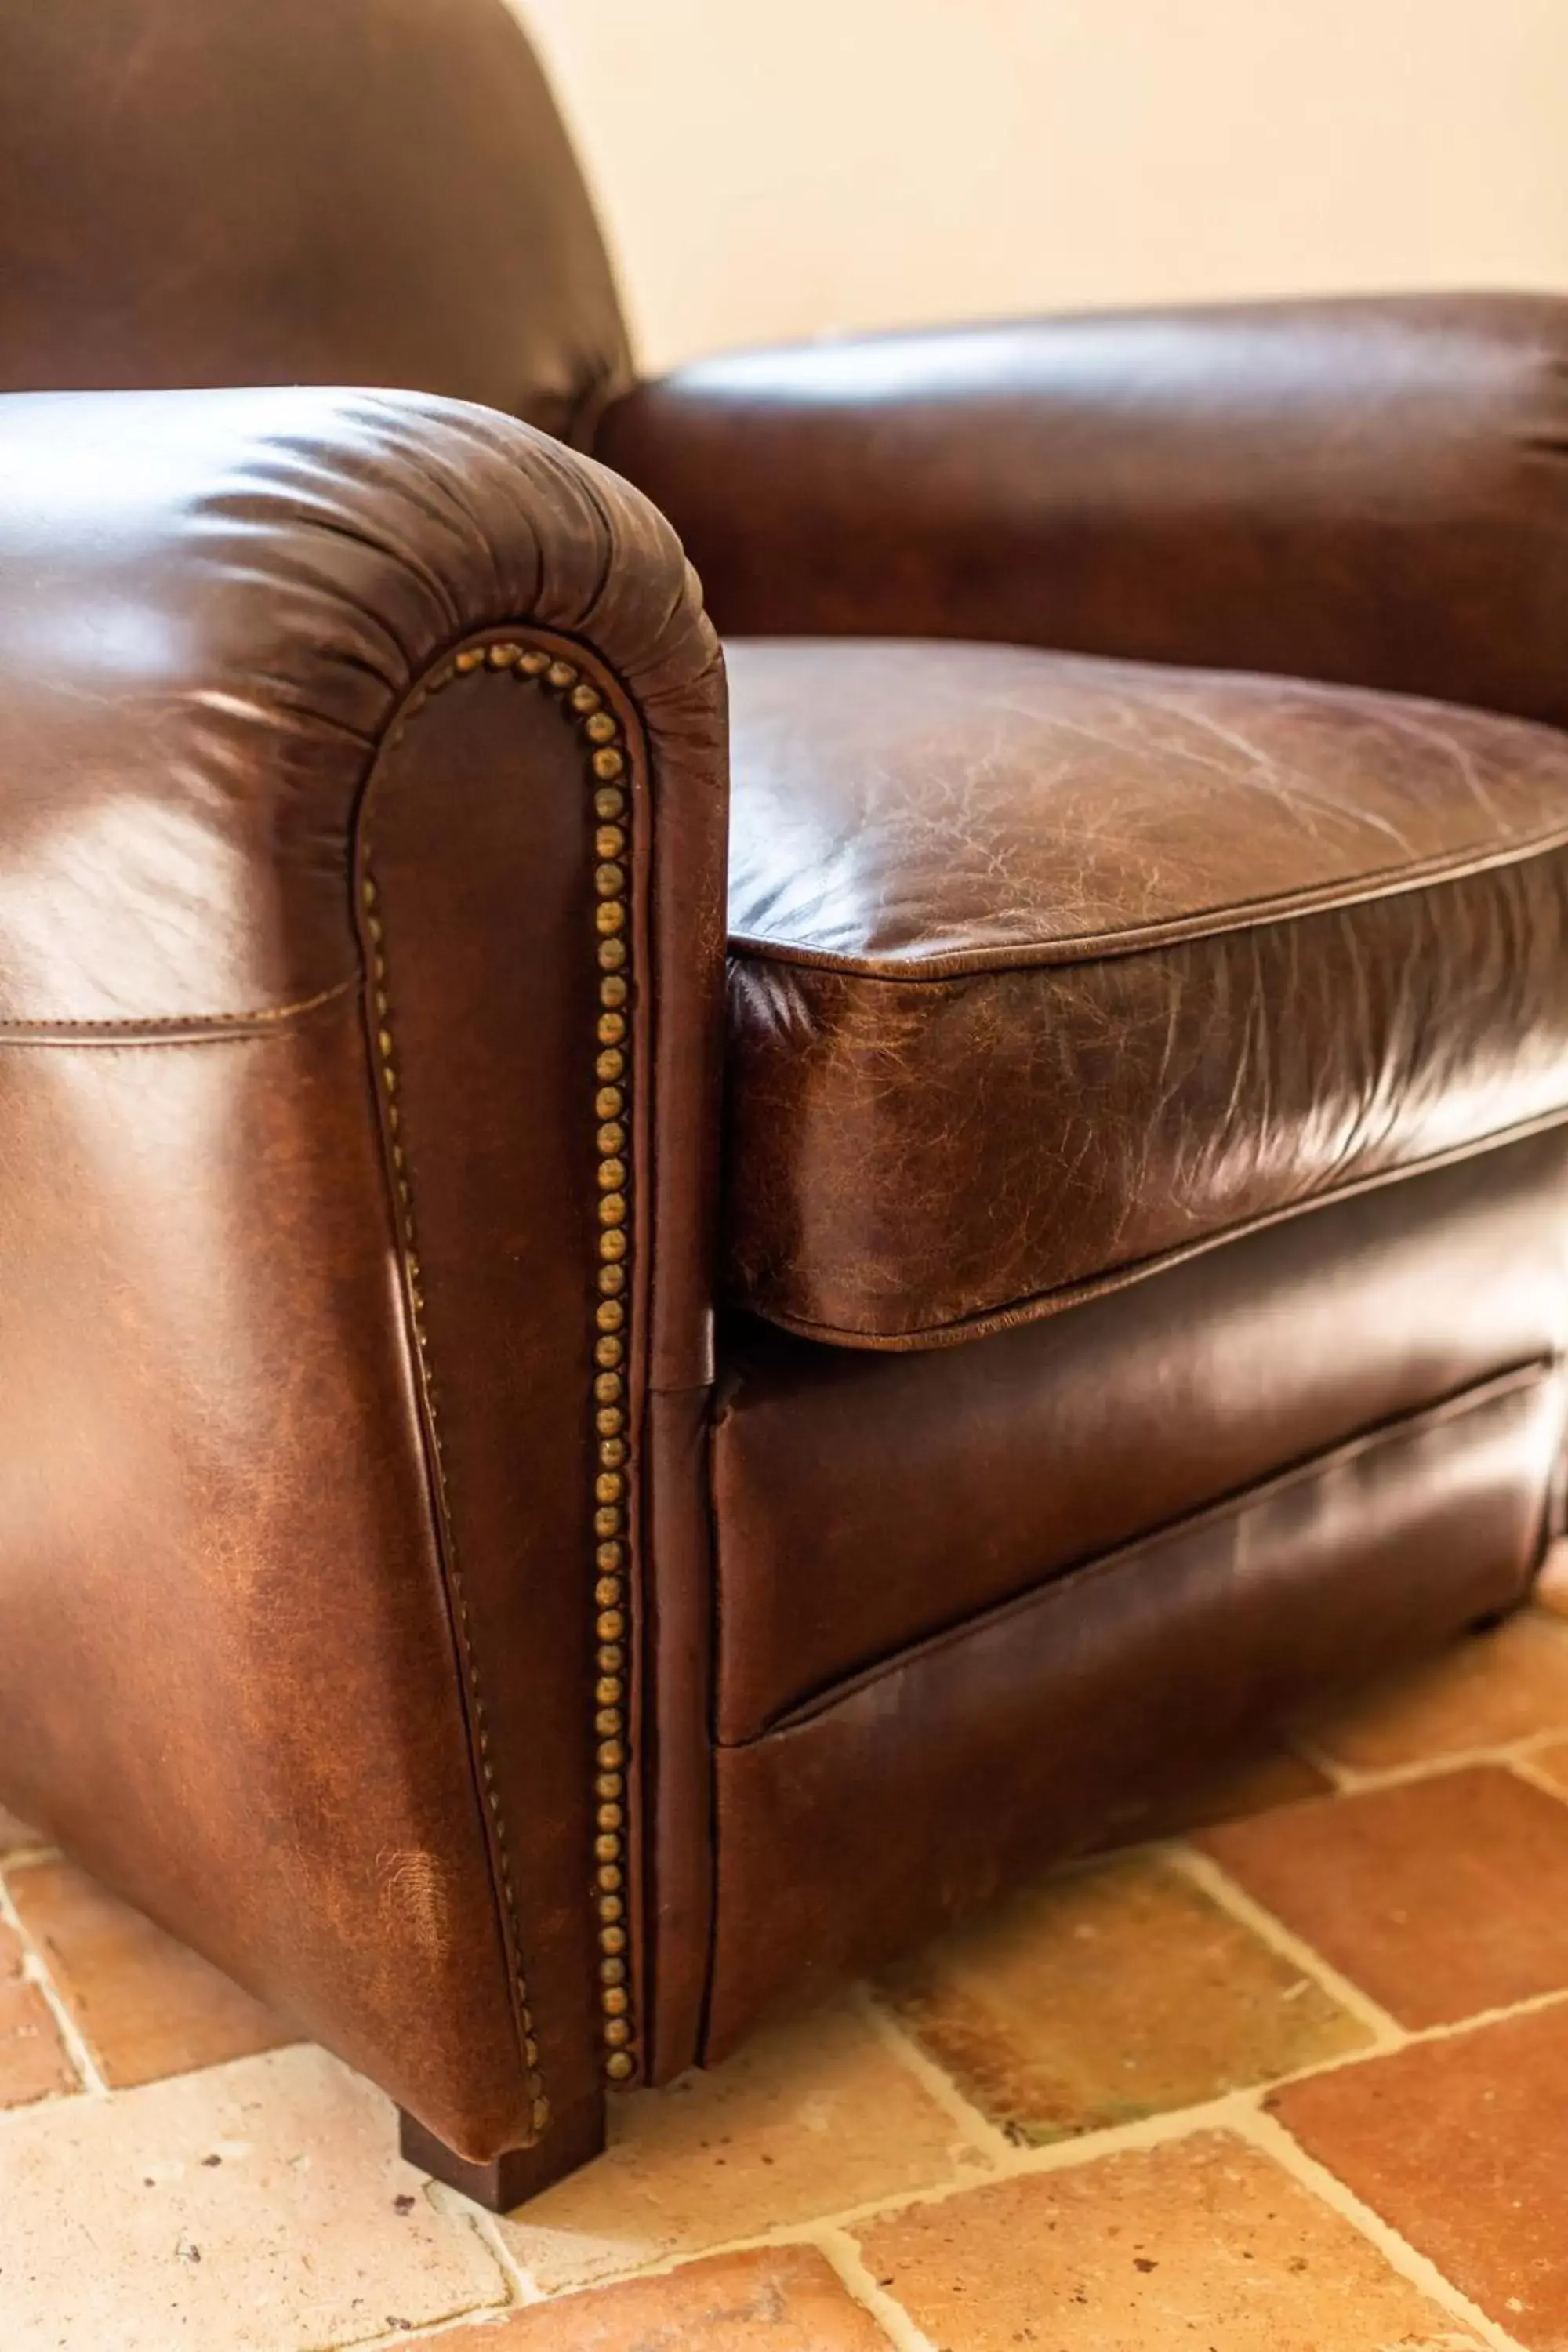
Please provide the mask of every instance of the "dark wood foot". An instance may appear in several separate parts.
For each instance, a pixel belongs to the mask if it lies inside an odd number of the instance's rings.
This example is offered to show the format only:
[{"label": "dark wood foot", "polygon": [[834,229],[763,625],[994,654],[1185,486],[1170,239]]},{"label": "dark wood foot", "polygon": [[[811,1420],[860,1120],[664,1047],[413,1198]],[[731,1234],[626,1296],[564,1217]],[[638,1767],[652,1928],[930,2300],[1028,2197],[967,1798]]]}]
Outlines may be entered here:
[{"label": "dark wood foot", "polygon": [[597,2155],[605,2144],[604,2099],[596,2096],[554,2118],[536,2147],[504,2151],[489,2162],[473,2162],[459,2156],[406,2111],[400,2111],[400,2149],[405,2160],[491,2211],[505,2213],[524,2203]]}]

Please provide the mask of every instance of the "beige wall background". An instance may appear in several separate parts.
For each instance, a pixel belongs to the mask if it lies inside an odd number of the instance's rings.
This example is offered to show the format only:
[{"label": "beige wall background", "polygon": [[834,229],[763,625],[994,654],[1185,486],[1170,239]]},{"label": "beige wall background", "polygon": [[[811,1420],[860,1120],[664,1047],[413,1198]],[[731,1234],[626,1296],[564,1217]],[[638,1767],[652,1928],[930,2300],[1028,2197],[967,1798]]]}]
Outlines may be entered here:
[{"label": "beige wall background", "polygon": [[552,73],[611,230],[644,359],[651,367],[724,345],[853,328],[1174,299],[1454,284],[1568,288],[1568,0],[514,0]]}]

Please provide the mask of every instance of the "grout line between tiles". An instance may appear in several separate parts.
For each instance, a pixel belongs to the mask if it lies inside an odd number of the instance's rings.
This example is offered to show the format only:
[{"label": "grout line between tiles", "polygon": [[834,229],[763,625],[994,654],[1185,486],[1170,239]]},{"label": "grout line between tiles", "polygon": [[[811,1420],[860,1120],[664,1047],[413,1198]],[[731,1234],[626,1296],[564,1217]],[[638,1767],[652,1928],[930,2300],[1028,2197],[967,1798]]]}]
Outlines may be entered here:
[{"label": "grout line between tiles", "polygon": [[1238,2132],[1370,2242],[1394,2270],[1446,2311],[1471,2329],[1492,2352],[1526,2352],[1521,2344],[1456,2287],[1429,2258],[1420,2252],[1327,2167],[1311,2156],[1285,2126],[1258,2105],[1253,2105]]},{"label": "grout line between tiles", "polygon": [[26,1926],[13,1900],[5,1873],[0,1871],[0,1920],[13,1929],[24,1952],[24,1976],[37,1986],[53,2019],[68,2056],[80,2079],[81,2091],[68,2095],[77,2096],[86,2095],[106,2099],[110,2095],[110,2087],[54,1979],[37,1941]]},{"label": "grout line between tiles", "polygon": [[1561,1744],[1568,1734],[1568,1727],[1562,1725],[1506,1740],[1475,1746],[1385,1766],[1359,1766],[1338,1759],[1311,1741],[1309,1734],[1293,1734],[1291,1743],[1297,1755],[1328,1775],[1335,1784],[1331,1794],[1347,1796],[1447,1776],[1450,1773],[1488,1765],[1509,1766],[1529,1759],[1534,1752]]},{"label": "grout line between tiles", "polygon": [[545,2294],[520,2263],[501,2233],[497,2217],[445,2186],[432,2181],[427,2184],[426,2195],[433,2205],[449,2219],[465,2218],[498,2263],[514,2306],[529,2306],[547,2300]]},{"label": "grout line between tiles", "polygon": [[904,2309],[877,2281],[868,2267],[858,2242],[846,2232],[828,2225],[819,2225],[814,2234],[800,2242],[813,2244],[830,2264],[849,2294],[876,2322],[897,2352],[941,2352]]},{"label": "grout line between tiles", "polygon": [[931,2098],[958,2125],[977,2149],[997,2166],[1005,2166],[1016,2152],[1016,2144],[966,2097],[958,2084],[881,2004],[869,1986],[860,1985],[854,1988],[853,2003],[899,2063],[920,2082]]},{"label": "grout line between tiles", "polygon": [[[1536,1766],[1533,1753],[1514,1756],[1509,1759],[1509,1767],[1519,1778],[1561,1802],[1568,1803],[1568,1787],[1563,1780],[1550,1777]],[[1563,1738],[1560,1734],[1552,1744],[1563,1746]]]},{"label": "grout line between tiles", "polygon": [[1385,2051],[1401,2047],[1409,2036],[1397,2021],[1272,1913],[1248,1895],[1215,1860],[1192,1847],[1178,1843],[1168,1849],[1171,1864],[1226,1912],[1320,1986],[1373,2034],[1377,2047]]}]

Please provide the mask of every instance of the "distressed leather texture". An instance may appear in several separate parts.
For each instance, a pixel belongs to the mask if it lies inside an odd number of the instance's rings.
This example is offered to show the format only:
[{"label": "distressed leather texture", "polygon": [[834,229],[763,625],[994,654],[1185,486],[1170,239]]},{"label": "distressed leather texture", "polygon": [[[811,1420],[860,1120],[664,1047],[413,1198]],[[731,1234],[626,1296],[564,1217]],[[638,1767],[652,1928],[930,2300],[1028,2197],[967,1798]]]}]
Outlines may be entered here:
[{"label": "distressed leather texture", "polygon": [[[0,1227],[7,1278],[0,1373],[0,1799],[395,2095],[422,2161],[499,2203],[529,2195],[601,2143],[606,2053],[660,2081],[1064,1853],[1163,1825],[1180,1786],[1325,1693],[1516,1603],[1563,1517],[1568,773],[1568,305],[1540,297],[1420,297],[1028,322],[740,355],[637,386],[605,248],[547,87],[504,0],[13,0],[0,14]],[[736,759],[729,1034],[722,994],[731,740]],[[733,738],[717,644],[682,540],[732,641]],[[598,1026],[624,945],[622,1028]]]},{"label": "distressed leather texture", "polygon": [[[0,1076],[9,1142],[0,1210],[8,1282],[0,1396],[12,1440],[0,1488],[0,1788],[25,1816],[477,2159],[536,2137],[534,2075],[568,2141],[602,2091],[593,1920],[593,1397],[596,987],[593,773],[562,702],[484,656],[522,631],[570,650],[628,710],[638,858],[631,1192],[637,1202],[635,1415],[706,1379],[726,798],[719,651],[672,533],[637,493],[542,435],[489,411],[408,394],[268,391],[11,397],[0,415],[0,829],[10,881],[0,908]],[[387,971],[372,994],[356,915],[369,837]],[[403,1202],[377,1106],[384,1030],[397,1075]],[[410,697],[465,647],[481,665],[415,708]],[[650,1494],[670,1470],[631,1423]]]},{"label": "distressed leather texture", "polygon": [[631,381],[629,352],[609,265],[582,178],[544,79],[505,0],[13,0],[0,11],[0,391],[326,383],[400,386],[481,402],[580,442],[606,398]]},{"label": "distressed leather texture", "polygon": [[763,641],[731,646],[734,777],[724,1252],[730,1296],[783,1326],[841,1345],[930,1347],[1004,1327],[1268,1220],[1552,1121],[1568,1112],[1568,739],[1542,726],[1370,691],[952,644]]}]

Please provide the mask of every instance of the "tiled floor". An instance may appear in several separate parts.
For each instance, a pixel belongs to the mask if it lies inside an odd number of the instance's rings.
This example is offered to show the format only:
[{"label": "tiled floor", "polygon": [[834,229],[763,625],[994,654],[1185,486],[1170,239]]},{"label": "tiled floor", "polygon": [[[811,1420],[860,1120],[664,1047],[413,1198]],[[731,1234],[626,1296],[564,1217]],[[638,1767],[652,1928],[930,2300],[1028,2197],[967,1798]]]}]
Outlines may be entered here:
[{"label": "tiled floor", "polygon": [[1304,1730],[1298,1743],[1192,1807],[1169,1841],[1068,1873],[912,1958],[826,2014],[759,2041],[720,2072],[618,2103],[611,2153],[519,2214],[494,2222],[399,2162],[386,2102],[319,2051],[288,2043],[267,2013],[0,1816],[0,2352],[327,2352],[426,2341],[451,2352],[1568,2352],[1568,1616],[1541,1608]]}]

